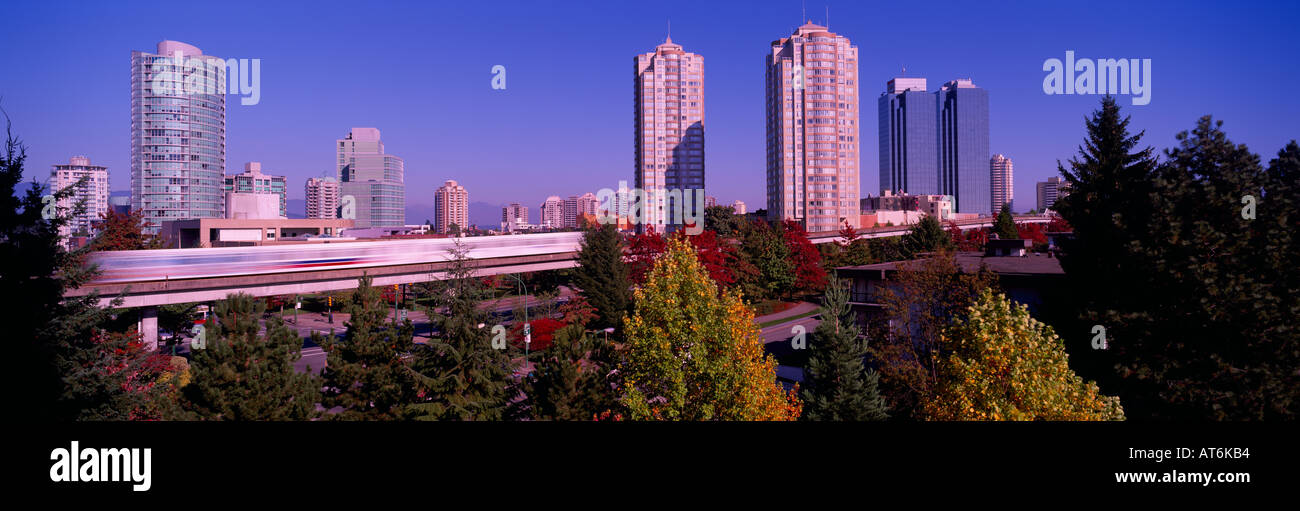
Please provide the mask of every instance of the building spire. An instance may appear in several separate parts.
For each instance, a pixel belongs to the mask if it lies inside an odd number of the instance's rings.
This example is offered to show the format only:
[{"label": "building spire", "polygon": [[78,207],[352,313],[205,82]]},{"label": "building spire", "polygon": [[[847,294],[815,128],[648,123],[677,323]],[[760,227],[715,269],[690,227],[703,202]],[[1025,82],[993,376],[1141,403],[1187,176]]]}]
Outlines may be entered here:
[{"label": "building spire", "polygon": [[668,17],[667,22],[667,31],[666,44],[670,44],[672,43],[671,38],[671,19],[672,18]]}]

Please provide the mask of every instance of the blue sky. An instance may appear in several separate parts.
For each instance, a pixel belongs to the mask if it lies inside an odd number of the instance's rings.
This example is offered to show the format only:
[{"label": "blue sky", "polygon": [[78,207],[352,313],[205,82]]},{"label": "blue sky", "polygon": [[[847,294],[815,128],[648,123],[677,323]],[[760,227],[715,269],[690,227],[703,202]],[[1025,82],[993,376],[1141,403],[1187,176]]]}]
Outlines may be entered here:
[{"label": "blue sky", "polygon": [[[262,161],[264,170],[289,176],[290,199],[302,198],[305,178],[334,172],[333,142],[355,125],[380,128],[388,151],[406,159],[407,205],[431,205],[433,188],[450,178],[467,186],[472,202],[538,204],[547,197],[611,188],[632,175],[632,58],[662,42],[671,17],[673,41],[705,57],[707,191],[724,203],[739,198],[755,209],[764,205],[763,57],[771,41],[787,35],[800,23],[801,2],[628,1],[585,2],[136,2],[22,2],[7,6],[0,36],[0,102],[29,148],[28,178],[46,178],[50,165],[81,153],[110,168],[113,190],[129,189],[129,61],[132,49],[152,51],[163,38],[188,42],[215,56],[262,59],[261,103],[243,107],[233,95],[228,101],[227,169],[233,171],[248,161]],[[1150,145],[1163,149],[1205,113],[1223,120],[1228,135],[1268,160],[1288,140],[1300,137],[1300,100],[1292,90],[1300,80],[1294,31],[1300,20],[1297,2],[973,2],[807,2],[808,17],[821,24],[828,6],[831,30],[850,37],[860,50],[863,194],[878,192],[876,97],[904,65],[908,76],[928,77],[931,89],[949,79],[969,77],[990,92],[991,151],[1014,159],[1017,209],[1034,207],[1034,183],[1056,173],[1056,161],[1070,158],[1083,138],[1083,118],[1098,105],[1099,96],[1047,96],[1042,90],[1044,60],[1075,51],[1079,58],[1152,58],[1152,102],[1142,107],[1119,101]],[[507,90],[490,88],[492,66],[507,66]]]}]

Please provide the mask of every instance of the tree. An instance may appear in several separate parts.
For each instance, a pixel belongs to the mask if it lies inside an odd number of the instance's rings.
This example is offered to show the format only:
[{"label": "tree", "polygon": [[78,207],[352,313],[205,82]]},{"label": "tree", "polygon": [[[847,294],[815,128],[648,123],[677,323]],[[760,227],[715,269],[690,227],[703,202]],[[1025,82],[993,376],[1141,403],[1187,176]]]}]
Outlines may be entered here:
[{"label": "tree", "polygon": [[917,254],[951,249],[952,240],[949,234],[944,232],[943,228],[935,217],[931,215],[926,215],[903,236],[902,242],[904,253],[908,258]]},{"label": "tree", "polygon": [[111,209],[101,214],[101,220],[95,227],[97,234],[90,244],[93,251],[110,251],[141,250],[167,248],[167,242],[163,237],[146,233],[145,229],[153,225],[144,219],[141,211],[132,211],[128,213],[121,213]]},{"label": "tree", "polygon": [[615,409],[619,406],[610,375],[614,367],[613,348],[599,337],[586,335],[582,325],[567,325],[555,332],[553,345],[541,356],[532,372],[525,377],[524,392],[526,396],[528,416],[536,420],[592,420],[601,413]]},{"label": "tree", "polygon": [[871,250],[868,241],[864,238],[846,221],[839,230],[840,238],[833,244],[839,248],[838,260],[834,266],[855,266],[871,264],[872,260]]},{"label": "tree", "polygon": [[831,282],[827,287],[821,312],[821,320],[809,344],[810,351],[805,372],[806,387],[802,395],[804,406],[802,419],[810,420],[853,421],[882,420],[888,419],[887,406],[878,389],[878,373],[866,368],[864,362],[867,351],[866,339],[861,339],[854,313],[849,305],[849,292],[836,275],[832,275]]},{"label": "tree", "polygon": [[6,339],[11,339],[16,372],[10,376],[22,384],[22,390],[12,393],[13,407],[35,421],[158,418],[152,402],[161,386],[153,385],[167,366],[166,361],[147,350],[134,332],[108,331],[112,310],[99,307],[100,298],[95,292],[83,297],[65,299],[63,295],[93,279],[97,271],[83,264],[89,248],[70,252],[63,250],[57,230],[68,222],[70,213],[53,207],[59,200],[72,197],[73,188],[50,191],[35,181],[24,191],[19,191],[27,149],[13,134],[6,115],[6,142],[0,158],[0,261],[0,306]]},{"label": "tree", "polygon": [[623,259],[624,246],[620,235],[613,225],[606,224],[592,227],[584,231],[583,239],[577,256],[578,267],[573,274],[573,281],[580,293],[595,308],[598,315],[594,326],[598,328],[619,327],[623,318],[630,309],[631,291],[628,268]]},{"label": "tree", "polygon": [[820,252],[808,238],[801,223],[790,220],[785,220],[782,225],[781,231],[787,245],[794,271],[795,280],[791,290],[803,293],[819,293],[824,289],[826,282],[826,271],[821,267]]},{"label": "tree", "polygon": [[327,418],[342,420],[391,420],[400,418],[404,406],[416,400],[417,376],[408,365],[407,356],[413,349],[413,328],[408,320],[401,325],[393,325],[387,319],[389,309],[382,301],[379,291],[373,286],[371,277],[363,276],[344,311],[350,315],[343,338],[340,342],[332,335],[327,338],[317,333],[313,333],[313,341],[324,349],[327,355],[326,367],[321,373],[322,387],[321,405],[327,410],[339,408],[338,412],[326,415]]},{"label": "tree", "polygon": [[713,281],[721,288],[731,285],[736,281],[733,271],[734,264],[738,256],[735,246],[728,239],[720,239],[713,231],[705,231],[693,236],[686,235],[680,230],[676,236],[686,239],[696,251],[697,257]]},{"label": "tree", "polygon": [[705,226],[706,230],[715,232],[719,236],[727,237],[734,236],[741,228],[744,216],[736,215],[734,209],[730,206],[713,206],[705,208]]},{"label": "tree", "polygon": [[1084,381],[1070,369],[1064,345],[1051,328],[1030,317],[1026,306],[1014,304],[1005,297],[985,288],[963,318],[958,318],[941,335],[946,354],[937,363],[935,390],[923,405],[926,418],[932,420],[1036,420],[1077,421],[1124,420],[1124,413],[1118,398],[1102,396],[1096,384]]},{"label": "tree", "polygon": [[512,378],[515,364],[512,360],[513,351],[509,345],[497,349],[491,342],[490,315],[478,305],[490,296],[490,292],[476,275],[466,246],[458,239],[448,251],[449,266],[444,270],[445,277],[435,285],[431,297],[430,317],[440,334],[440,338],[432,339],[427,346],[415,352],[412,366],[419,376],[417,383],[419,395],[405,410],[405,416],[418,420],[501,420],[510,417],[510,404],[519,394],[518,382]]},{"label": "tree", "polygon": [[646,275],[653,266],[656,259],[665,249],[667,240],[663,235],[655,231],[652,226],[648,226],[642,232],[630,235],[624,261],[628,268],[630,282],[635,285],[639,285],[643,283]]},{"label": "tree", "polygon": [[636,289],[634,314],[626,321],[625,360],[620,370],[624,378],[622,401],[632,419],[647,420],[793,420],[799,416],[800,402],[794,394],[784,392],[775,381],[775,360],[764,353],[760,335],[750,310],[734,292],[726,291],[721,293],[700,265],[691,247],[683,240],[670,240],[667,251],[656,263],[643,286]]},{"label": "tree", "polygon": [[[1141,134],[1131,137],[1114,101],[1107,99],[1087,123],[1088,137],[1065,175],[1073,190],[1058,202],[1057,211],[1073,227],[1074,237],[1062,240],[1062,266],[1081,315],[1066,342],[1091,355],[1086,367],[1102,375],[1100,384],[1119,393],[1131,418],[1172,420],[1288,420],[1300,415],[1300,376],[1293,371],[1300,362],[1300,333],[1293,328],[1297,304],[1294,229],[1296,218],[1295,152],[1290,143],[1266,169],[1246,146],[1233,143],[1210,116],[1202,117],[1192,131],[1177,134],[1178,146],[1166,151],[1165,163],[1157,164],[1149,149],[1134,151]],[[1104,327],[1105,350],[1086,349],[1094,327]],[[1250,211],[1253,197],[1258,210]]]},{"label": "tree", "polygon": [[985,269],[972,273],[964,273],[951,252],[940,252],[933,257],[899,264],[898,269],[887,286],[883,286],[877,298],[884,314],[870,325],[872,343],[868,349],[878,366],[885,395],[896,415],[920,418],[920,406],[932,392],[937,372],[936,362],[945,356],[939,336],[952,320],[964,314],[982,291],[995,285],[996,277]]},{"label": "tree", "polygon": [[259,335],[265,304],[250,295],[240,293],[220,301],[214,306],[216,319],[205,331],[206,347],[193,350],[190,384],[182,389],[185,400],[184,407],[198,418],[216,420],[311,420],[319,415],[316,409],[321,393],[321,381],[309,372],[299,374],[293,366],[301,357],[302,340],[277,316],[271,316],[266,322],[265,335]]},{"label": "tree", "polygon": [[795,268],[791,261],[790,246],[781,234],[767,222],[760,220],[752,220],[743,231],[739,257],[744,263],[743,271],[738,274],[740,286],[745,296],[755,300],[775,297],[791,290],[796,282]]},{"label": "tree", "polygon": [[448,234],[453,237],[459,237],[461,234],[461,229],[458,224],[453,222],[448,225]]},{"label": "tree", "polygon": [[1004,204],[998,214],[993,228],[993,232],[998,235],[999,239],[1018,239],[1019,234],[1008,204]]}]

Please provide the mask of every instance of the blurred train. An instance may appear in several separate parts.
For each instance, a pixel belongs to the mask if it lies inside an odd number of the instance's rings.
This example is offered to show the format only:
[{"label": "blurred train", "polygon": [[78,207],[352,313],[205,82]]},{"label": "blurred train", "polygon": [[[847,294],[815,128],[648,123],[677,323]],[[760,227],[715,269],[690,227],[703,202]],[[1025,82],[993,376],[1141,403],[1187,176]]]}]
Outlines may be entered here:
[{"label": "blurred train", "polygon": [[[455,240],[451,238],[394,240],[267,246],[100,252],[91,255],[90,262],[97,265],[101,273],[95,283],[136,282],[237,276],[429,263],[448,261]],[[459,238],[472,259],[551,254],[577,252],[582,236],[581,232]]]}]

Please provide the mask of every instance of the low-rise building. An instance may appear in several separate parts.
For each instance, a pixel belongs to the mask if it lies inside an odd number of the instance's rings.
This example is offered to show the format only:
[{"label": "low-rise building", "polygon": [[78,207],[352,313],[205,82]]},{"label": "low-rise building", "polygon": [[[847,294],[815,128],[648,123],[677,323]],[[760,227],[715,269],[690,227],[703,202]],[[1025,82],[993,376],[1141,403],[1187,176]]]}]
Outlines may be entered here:
[{"label": "low-rise building", "polygon": [[354,221],[345,219],[286,219],[282,218],[260,219],[237,219],[203,218],[172,221],[163,221],[162,232],[172,248],[203,248],[233,246],[253,246],[284,242],[288,238],[295,238],[295,242],[316,241],[337,241],[340,234],[353,226]]}]

